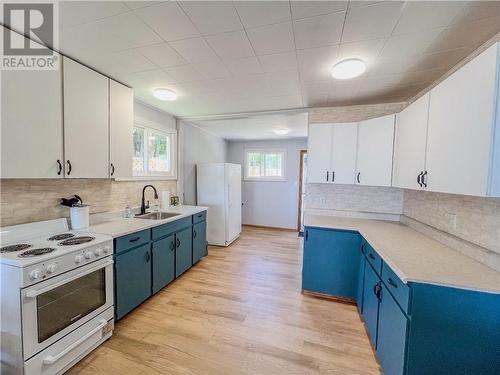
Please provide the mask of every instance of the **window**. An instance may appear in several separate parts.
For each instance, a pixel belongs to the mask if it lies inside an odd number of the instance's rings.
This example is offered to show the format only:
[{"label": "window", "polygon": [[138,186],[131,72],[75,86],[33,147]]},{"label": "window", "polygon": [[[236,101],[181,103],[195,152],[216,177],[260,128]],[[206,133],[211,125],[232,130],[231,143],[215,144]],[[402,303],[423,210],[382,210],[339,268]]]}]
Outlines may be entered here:
[{"label": "window", "polygon": [[284,150],[246,150],[245,155],[245,180],[252,180],[277,181],[285,181],[285,165],[286,159]]},{"label": "window", "polygon": [[176,173],[175,162],[176,164],[175,151],[176,133],[169,133],[155,129],[141,126],[136,124],[133,130],[133,145],[134,149],[133,158],[133,176],[140,176],[175,177]]}]

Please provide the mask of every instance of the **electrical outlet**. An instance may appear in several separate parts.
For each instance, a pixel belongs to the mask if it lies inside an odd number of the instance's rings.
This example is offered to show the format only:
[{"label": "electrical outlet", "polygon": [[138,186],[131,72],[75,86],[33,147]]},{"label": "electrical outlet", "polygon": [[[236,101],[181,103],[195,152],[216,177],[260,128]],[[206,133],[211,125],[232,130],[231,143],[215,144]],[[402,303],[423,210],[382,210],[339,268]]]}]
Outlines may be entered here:
[{"label": "electrical outlet", "polygon": [[449,227],[456,230],[457,228],[457,215],[454,213],[447,213],[446,216]]}]

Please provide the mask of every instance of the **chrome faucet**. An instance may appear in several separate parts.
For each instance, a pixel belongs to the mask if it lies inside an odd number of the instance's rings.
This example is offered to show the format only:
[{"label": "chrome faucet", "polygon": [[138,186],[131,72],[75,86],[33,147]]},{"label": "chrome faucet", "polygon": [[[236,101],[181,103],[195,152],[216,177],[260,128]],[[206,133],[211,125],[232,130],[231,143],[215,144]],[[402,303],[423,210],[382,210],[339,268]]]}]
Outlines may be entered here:
[{"label": "chrome faucet", "polygon": [[146,206],[145,199],[145,192],[146,188],[151,187],[154,191],[154,198],[158,200],[158,196],[156,188],[152,185],[147,185],[143,187],[142,194],[140,211],[140,215],[144,215],[149,207],[149,200],[147,205]]}]

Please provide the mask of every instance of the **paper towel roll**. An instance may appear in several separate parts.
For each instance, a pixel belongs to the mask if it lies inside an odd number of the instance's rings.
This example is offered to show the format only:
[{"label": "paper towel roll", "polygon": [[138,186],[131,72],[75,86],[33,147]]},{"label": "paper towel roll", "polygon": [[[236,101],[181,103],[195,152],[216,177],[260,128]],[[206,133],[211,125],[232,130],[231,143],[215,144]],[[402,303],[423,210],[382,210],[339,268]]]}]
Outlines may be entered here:
[{"label": "paper towel roll", "polygon": [[170,206],[170,192],[168,191],[162,191],[161,198],[161,208],[164,209],[168,209]]}]

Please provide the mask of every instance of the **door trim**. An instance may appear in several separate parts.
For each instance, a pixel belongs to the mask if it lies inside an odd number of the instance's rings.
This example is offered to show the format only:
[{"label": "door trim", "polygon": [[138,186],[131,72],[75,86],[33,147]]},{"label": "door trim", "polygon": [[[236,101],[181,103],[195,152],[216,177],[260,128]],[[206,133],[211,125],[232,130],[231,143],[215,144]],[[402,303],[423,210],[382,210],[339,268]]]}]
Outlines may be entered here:
[{"label": "door trim", "polygon": [[299,165],[299,188],[298,195],[299,193],[298,202],[298,213],[297,226],[297,230],[299,233],[301,229],[302,205],[302,196],[303,190],[302,192],[303,178],[303,167],[304,157],[307,152],[307,150],[300,150]]}]

